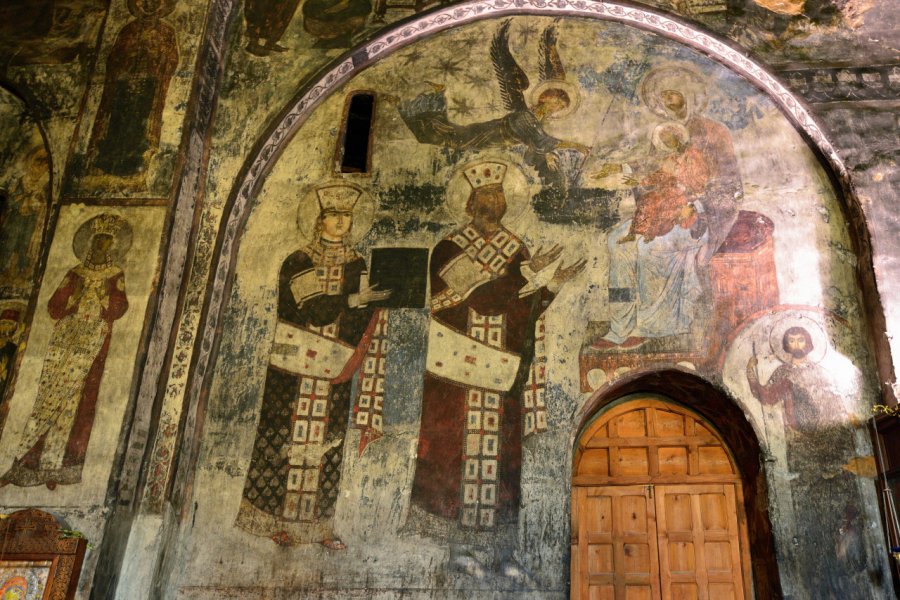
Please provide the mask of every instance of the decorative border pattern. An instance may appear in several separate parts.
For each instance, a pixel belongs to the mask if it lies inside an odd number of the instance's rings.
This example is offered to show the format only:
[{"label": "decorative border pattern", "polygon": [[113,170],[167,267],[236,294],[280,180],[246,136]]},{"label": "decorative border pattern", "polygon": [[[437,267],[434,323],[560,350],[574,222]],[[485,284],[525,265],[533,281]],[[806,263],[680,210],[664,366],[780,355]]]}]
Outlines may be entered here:
[{"label": "decorative border pattern", "polygon": [[[809,113],[792,93],[761,66],[733,47],[676,19],[651,11],[604,1],[582,0],[474,0],[443,8],[391,29],[343,59],[308,89],[283,116],[266,140],[232,193],[232,205],[226,208],[224,227],[220,229],[218,254],[209,261],[195,261],[186,292],[184,308],[176,337],[171,369],[165,392],[157,437],[148,467],[148,483],[145,493],[145,510],[160,512],[172,474],[182,410],[186,405],[191,413],[196,407],[208,378],[214,349],[242,227],[255,195],[283,149],[321,101],[365,67],[416,41],[447,29],[480,20],[508,15],[571,16],[619,22],[661,35],[694,48],[744,77],[772,98],[788,117],[809,139],[844,184],[849,181],[847,169],[834,148]],[[202,222],[199,243],[210,242],[215,224]],[[209,291],[207,305],[201,310],[202,293]],[[215,261],[214,280],[209,282],[211,261]],[[206,320],[202,333],[198,330],[205,310]],[[196,355],[195,370],[191,372],[190,365],[194,351]]]},{"label": "decorative border pattern", "polygon": [[803,95],[807,102],[812,103],[877,101],[893,101],[900,100],[900,65],[887,65],[849,68],[825,68],[790,70],[779,73],[795,91]]}]

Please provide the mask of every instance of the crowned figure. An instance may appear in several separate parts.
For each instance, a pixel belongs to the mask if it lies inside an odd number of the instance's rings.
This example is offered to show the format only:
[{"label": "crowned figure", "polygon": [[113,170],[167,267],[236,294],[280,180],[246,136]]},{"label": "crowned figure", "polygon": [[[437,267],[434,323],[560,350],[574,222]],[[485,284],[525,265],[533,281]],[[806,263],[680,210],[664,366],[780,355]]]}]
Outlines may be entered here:
[{"label": "crowned figure", "polygon": [[351,245],[354,216],[370,197],[355,186],[342,183],[317,187],[308,202],[316,208],[311,232],[305,217],[309,206],[301,205],[300,229],[308,231],[309,243],[283,260],[278,279],[277,313],[278,320],[268,366],[259,422],[236,525],[252,534],[269,537],[279,544],[321,543],[335,551],[346,547],[334,532],[335,507],[340,487],[345,437],[350,407],[351,379],[362,362],[375,321],[376,311],[367,304],[388,298],[390,291],[379,291],[367,285],[366,263]]},{"label": "crowned figure", "polygon": [[47,310],[55,323],[44,361],[34,406],[23,431],[14,463],[0,479],[0,485],[34,486],[44,484],[51,490],[59,484],[79,483],[92,430],[100,386],[109,349],[114,322],[122,317],[128,309],[124,272],[119,264],[130,246],[132,234],[129,223],[117,215],[104,213],[87,221],[78,229],[73,240],[73,250],[81,262],[67,273],[49,300]]},{"label": "crowned figure", "polygon": [[517,536],[523,437],[547,428],[543,397],[543,364],[539,374],[531,370],[537,337],[543,335],[538,321],[561,287],[584,268],[583,260],[547,273],[563,252],[561,246],[532,256],[521,239],[501,223],[508,207],[503,185],[509,166],[501,161],[485,161],[463,167],[470,191],[464,210],[471,221],[442,239],[433,249],[430,266],[431,316],[417,457],[407,529],[451,542],[452,560],[465,570],[484,561],[475,557],[477,548],[497,548],[501,554],[488,558],[509,575],[522,576],[523,572],[510,558]]}]

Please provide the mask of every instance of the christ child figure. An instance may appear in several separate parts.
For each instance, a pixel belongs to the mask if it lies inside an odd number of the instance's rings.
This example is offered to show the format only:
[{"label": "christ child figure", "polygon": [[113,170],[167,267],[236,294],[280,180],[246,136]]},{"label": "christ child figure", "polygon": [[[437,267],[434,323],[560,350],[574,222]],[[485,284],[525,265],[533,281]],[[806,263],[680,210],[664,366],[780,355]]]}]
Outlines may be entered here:
[{"label": "christ child figure", "polygon": [[652,137],[653,148],[663,156],[659,163],[658,168],[639,182],[639,190],[636,196],[636,209],[628,235],[622,238],[619,244],[635,240],[637,236],[642,236],[646,244],[655,238],[666,235],[677,225],[687,230],[696,222],[697,214],[691,199],[704,191],[709,177],[709,168],[701,152],[689,144],[690,138],[687,128],[677,122],[665,122],[655,128]]}]

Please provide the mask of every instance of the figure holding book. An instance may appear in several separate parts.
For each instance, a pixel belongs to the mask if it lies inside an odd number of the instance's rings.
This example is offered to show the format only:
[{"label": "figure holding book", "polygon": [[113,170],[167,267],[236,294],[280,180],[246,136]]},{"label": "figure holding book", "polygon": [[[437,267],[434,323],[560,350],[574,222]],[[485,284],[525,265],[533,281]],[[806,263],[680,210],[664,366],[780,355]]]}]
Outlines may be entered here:
[{"label": "figure holding book", "polygon": [[[278,283],[278,320],[268,366],[260,418],[236,525],[250,533],[271,538],[280,545],[318,542],[335,551],[347,547],[333,532],[335,507],[340,488],[344,443],[350,407],[351,379],[364,359],[378,311],[368,304],[389,298],[391,292],[366,284],[366,263],[353,247],[350,239],[355,217],[372,199],[360,189],[347,183],[316,187],[312,200],[318,209],[309,244],[288,256],[281,265]],[[300,230],[310,228],[300,214]]]}]

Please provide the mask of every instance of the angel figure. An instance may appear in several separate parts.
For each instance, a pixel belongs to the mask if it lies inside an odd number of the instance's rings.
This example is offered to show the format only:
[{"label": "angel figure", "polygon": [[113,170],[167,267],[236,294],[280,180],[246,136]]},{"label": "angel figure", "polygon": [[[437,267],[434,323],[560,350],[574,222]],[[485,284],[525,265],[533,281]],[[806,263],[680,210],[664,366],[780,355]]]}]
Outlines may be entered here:
[{"label": "angel figure", "polygon": [[401,104],[399,112],[407,126],[421,143],[443,146],[462,151],[521,145],[526,147],[524,157],[526,163],[534,167],[546,185],[558,178],[558,157],[552,152],[563,149],[573,149],[585,155],[589,154],[590,148],[578,143],[560,140],[547,134],[543,125],[548,119],[564,117],[575,109],[576,89],[565,80],[565,71],[557,50],[557,33],[555,24],[548,26],[542,34],[540,45],[540,82],[530,93],[531,105],[526,101],[525,92],[531,85],[527,75],[517,63],[509,48],[509,31],[511,20],[506,20],[499,27],[492,40],[490,54],[504,107],[509,112],[501,118],[463,125],[449,121],[444,85],[432,84],[434,91],[422,94],[410,101]]}]

